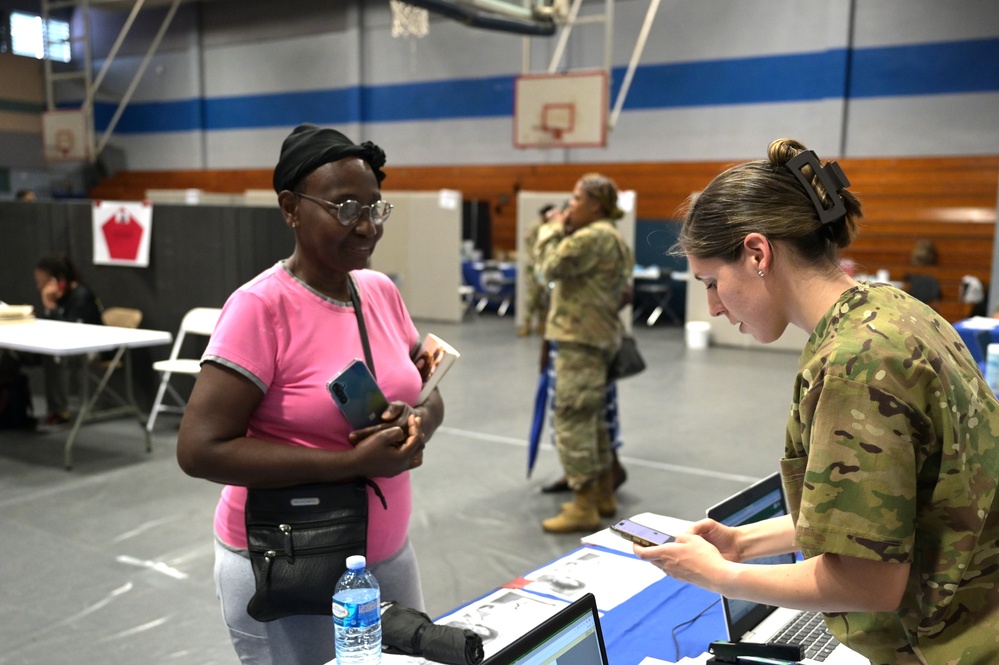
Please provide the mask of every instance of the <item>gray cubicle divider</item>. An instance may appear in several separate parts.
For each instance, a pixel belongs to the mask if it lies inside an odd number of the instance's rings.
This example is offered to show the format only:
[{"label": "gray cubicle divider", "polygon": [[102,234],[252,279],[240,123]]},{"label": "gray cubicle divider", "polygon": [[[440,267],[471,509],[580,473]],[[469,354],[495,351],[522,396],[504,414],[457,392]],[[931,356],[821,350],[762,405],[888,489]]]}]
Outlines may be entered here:
[{"label": "gray cubicle divider", "polygon": [[461,322],[464,311],[458,294],[461,283],[462,197],[460,192],[448,190],[430,192],[384,190],[383,197],[394,205],[391,217],[385,224],[385,232],[372,258],[372,267],[393,277],[413,318],[432,321]]},{"label": "gray cubicle divider", "polygon": [[[176,332],[184,313],[194,306],[220,307],[236,288],[267,267],[291,254],[295,240],[276,207],[209,205],[154,205],[149,268],[93,265],[91,202],[79,201],[0,202],[0,265],[2,269],[0,300],[10,303],[40,305],[33,278],[33,268],[39,257],[50,253],[69,252],[105,306],[135,307],[143,311],[142,327]],[[169,346],[134,350],[133,357],[139,405],[150,405],[157,381],[150,364],[169,355]],[[41,383],[32,386],[36,392],[41,389]]]},{"label": "gray cubicle divider", "polygon": [[[520,191],[518,195],[517,224],[517,284],[515,304],[515,322],[518,328],[524,321],[524,314],[526,306],[526,291],[524,280],[528,278],[525,270],[526,244],[525,238],[538,217],[537,212],[544,205],[549,203],[560,205],[573,196],[571,191],[554,192]],[[617,227],[625,241],[634,252],[635,232],[635,206],[637,199],[634,191],[623,190],[620,197],[625,216],[617,221]],[[630,332],[632,325],[632,307],[629,305],[620,312],[626,328]]]}]

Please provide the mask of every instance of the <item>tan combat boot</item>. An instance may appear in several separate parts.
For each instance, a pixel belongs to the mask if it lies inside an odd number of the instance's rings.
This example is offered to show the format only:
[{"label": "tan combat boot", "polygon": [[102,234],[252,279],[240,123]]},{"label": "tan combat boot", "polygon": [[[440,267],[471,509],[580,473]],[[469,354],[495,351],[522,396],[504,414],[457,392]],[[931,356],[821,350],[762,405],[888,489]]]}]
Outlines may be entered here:
[{"label": "tan combat boot", "polygon": [[615,492],[615,478],[613,470],[608,470],[599,477],[597,483],[597,488],[596,503],[600,517],[612,517],[616,514],[617,506]]},{"label": "tan combat boot", "polygon": [[592,532],[600,526],[600,516],[597,508],[596,497],[597,487],[595,482],[591,482],[586,488],[574,491],[573,500],[563,504],[562,509],[559,515],[542,521],[543,530],[550,533]]}]

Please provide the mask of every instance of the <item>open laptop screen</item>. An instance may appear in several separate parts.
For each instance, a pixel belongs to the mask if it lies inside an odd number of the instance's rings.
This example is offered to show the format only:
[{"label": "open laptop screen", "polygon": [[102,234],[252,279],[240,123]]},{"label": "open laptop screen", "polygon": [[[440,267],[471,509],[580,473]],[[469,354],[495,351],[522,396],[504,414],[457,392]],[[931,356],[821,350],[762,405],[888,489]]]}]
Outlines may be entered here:
[{"label": "open laptop screen", "polygon": [[[707,510],[708,517],[729,526],[743,525],[787,514],[780,474],[774,473]],[[749,601],[727,599],[723,597],[723,607],[730,640],[737,641],[749,630],[753,628],[777,608]],[[792,553],[756,559],[747,563],[762,564],[775,564],[794,563],[795,557]]]},{"label": "open laptop screen", "polygon": [[607,665],[607,659],[594,596],[586,594],[486,660],[483,665],[547,665],[558,660],[559,665]]}]

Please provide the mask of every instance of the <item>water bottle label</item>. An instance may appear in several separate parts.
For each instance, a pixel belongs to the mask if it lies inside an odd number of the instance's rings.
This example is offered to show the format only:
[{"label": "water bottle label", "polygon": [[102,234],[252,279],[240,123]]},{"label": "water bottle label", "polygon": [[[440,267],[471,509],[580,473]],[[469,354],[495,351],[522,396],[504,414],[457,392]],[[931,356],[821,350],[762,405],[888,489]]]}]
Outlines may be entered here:
[{"label": "water bottle label", "polygon": [[342,627],[353,628],[366,627],[375,623],[380,619],[380,604],[377,598],[360,603],[342,602],[334,598],[332,605],[332,612],[335,624]]},{"label": "water bottle label", "polygon": [[348,617],[350,613],[350,608],[345,605],[334,600],[332,604],[332,612],[334,619],[339,620],[339,622]]}]

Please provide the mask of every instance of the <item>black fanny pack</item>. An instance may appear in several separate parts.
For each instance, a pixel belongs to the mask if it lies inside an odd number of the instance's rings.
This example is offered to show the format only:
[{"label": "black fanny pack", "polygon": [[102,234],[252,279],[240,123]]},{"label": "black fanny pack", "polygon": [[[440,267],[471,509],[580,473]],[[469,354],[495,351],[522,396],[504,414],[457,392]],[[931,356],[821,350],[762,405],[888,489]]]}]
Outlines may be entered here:
[{"label": "black fanny pack", "polygon": [[331,615],[331,599],[337,582],[346,569],[346,557],[366,553],[368,510],[367,486],[372,486],[387,510],[386,500],[377,485],[367,478],[342,483],[321,483],[274,489],[248,489],[245,513],[248,546],[256,590],[247,607],[248,615],[259,621],[269,621],[291,615]]}]

